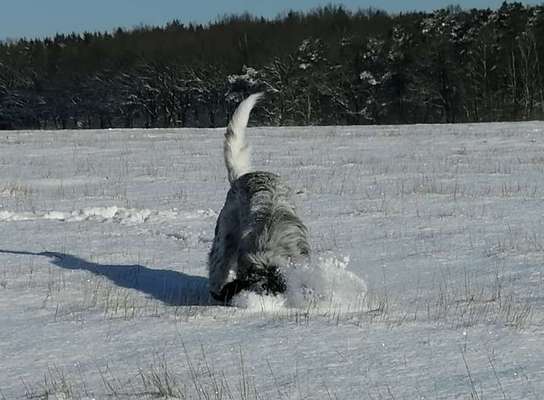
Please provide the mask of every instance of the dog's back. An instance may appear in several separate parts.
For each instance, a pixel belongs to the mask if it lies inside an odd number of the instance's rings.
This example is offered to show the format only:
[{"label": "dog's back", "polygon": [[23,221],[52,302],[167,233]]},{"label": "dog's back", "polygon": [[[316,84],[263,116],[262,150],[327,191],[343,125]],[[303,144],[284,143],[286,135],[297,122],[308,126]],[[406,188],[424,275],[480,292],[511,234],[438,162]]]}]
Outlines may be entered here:
[{"label": "dog's back", "polygon": [[[281,258],[276,265],[281,265],[290,260],[294,260],[309,254],[309,247],[306,239],[307,229],[296,214],[296,210],[291,197],[291,190],[281,179],[278,175],[272,173],[256,171],[245,174],[232,184],[231,190],[236,192],[240,208],[246,211],[240,214],[241,248],[241,253]],[[270,264],[270,260],[263,264]]]},{"label": "dog's back", "polygon": [[[250,172],[249,147],[245,139],[245,130],[251,109],[263,94],[257,94],[249,97],[241,103],[235,112],[226,132],[224,148],[225,162],[231,187],[217,222],[214,241],[209,256],[210,291],[213,297],[219,300],[228,301],[234,294],[243,289],[248,289],[260,292],[281,292],[285,290],[285,283],[280,271],[291,263],[309,255],[308,231],[297,215],[291,197],[291,191],[278,175],[268,172]],[[231,271],[236,273],[236,280],[227,283]]]}]

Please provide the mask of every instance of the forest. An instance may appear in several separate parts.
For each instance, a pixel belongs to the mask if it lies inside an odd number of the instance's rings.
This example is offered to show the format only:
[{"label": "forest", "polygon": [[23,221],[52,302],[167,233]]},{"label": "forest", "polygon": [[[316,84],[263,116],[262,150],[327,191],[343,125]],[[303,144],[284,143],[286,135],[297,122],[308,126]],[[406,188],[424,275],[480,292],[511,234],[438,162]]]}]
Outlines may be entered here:
[{"label": "forest", "polygon": [[465,9],[453,6],[431,12],[410,12],[394,15],[375,9],[352,11],[340,6],[326,6],[306,12],[287,12],[270,19],[246,15],[225,16],[205,25],[181,23],[177,18],[163,26],[142,26],[105,32],[61,34],[48,38],[0,41],[0,129],[24,129],[198,127],[224,126],[237,103],[250,92],[267,91],[266,99],[255,113],[254,123],[261,125],[330,125],[440,123],[506,121],[544,119],[544,6],[527,6],[517,2],[505,2],[497,9]]}]

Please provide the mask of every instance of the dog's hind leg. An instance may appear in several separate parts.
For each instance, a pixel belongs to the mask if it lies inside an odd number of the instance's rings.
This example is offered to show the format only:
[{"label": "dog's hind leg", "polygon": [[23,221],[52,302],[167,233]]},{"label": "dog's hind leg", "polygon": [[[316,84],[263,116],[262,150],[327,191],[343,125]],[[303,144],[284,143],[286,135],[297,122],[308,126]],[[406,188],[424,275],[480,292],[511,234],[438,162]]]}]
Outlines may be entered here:
[{"label": "dog's hind leg", "polygon": [[239,240],[239,224],[237,214],[237,209],[225,207],[221,212],[217,224],[214,239],[208,260],[209,274],[209,290],[213,297],[217,299],[228,279],[230,271],[237,271],[237,259]]},{"label": "dog's hind leg", "polygon": [[212,294],[218,294],[226,283],[231,270],[236,270],[236,258],[237,248],[235,240],[233,240],[231,235],[227,235],[222,239],[214,240],[209,258],[209,289]]}]

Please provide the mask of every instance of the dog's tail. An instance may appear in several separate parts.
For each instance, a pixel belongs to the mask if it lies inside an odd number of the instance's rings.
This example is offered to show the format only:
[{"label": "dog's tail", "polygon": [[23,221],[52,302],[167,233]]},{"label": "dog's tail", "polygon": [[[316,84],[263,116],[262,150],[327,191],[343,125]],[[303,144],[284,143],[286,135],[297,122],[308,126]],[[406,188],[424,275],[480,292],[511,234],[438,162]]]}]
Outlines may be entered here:
[{"label": "dog's tail", "polygon": [[227,169],[229,182],[232,183],[241,176],[250,171],[250,150],[245,138],[245,131],[251,110],[263,95],[262,92],[251,95],[239,104],[230,121],[225,134],[224,151],[225,164]]}]

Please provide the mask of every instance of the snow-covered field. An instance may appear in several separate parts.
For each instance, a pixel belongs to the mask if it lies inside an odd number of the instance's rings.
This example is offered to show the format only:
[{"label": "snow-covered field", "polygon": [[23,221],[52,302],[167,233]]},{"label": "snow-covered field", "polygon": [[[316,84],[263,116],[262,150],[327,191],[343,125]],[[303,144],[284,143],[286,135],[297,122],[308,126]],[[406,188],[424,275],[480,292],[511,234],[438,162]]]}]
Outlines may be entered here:
[{"label": "snow-covered field", "polygon": [[[218,214],[228,188],[222,157],[223,130],[136,130],[24,132],[0,132],[0,399],[85,398],[311,399],[542,399],[544,388],[544,122],[500,124],[362,127],[255,128],[248,130],[255,167],[279,173],[292,185],[301,215],[312,233],[313,263],[290,277],[295,289],[282,298],[245,295],[236,300],[239,307],[222,307],[208,300],[205,262]],[[325,295],[319,303],[304,302],[296,288],[301,279]]]}]

